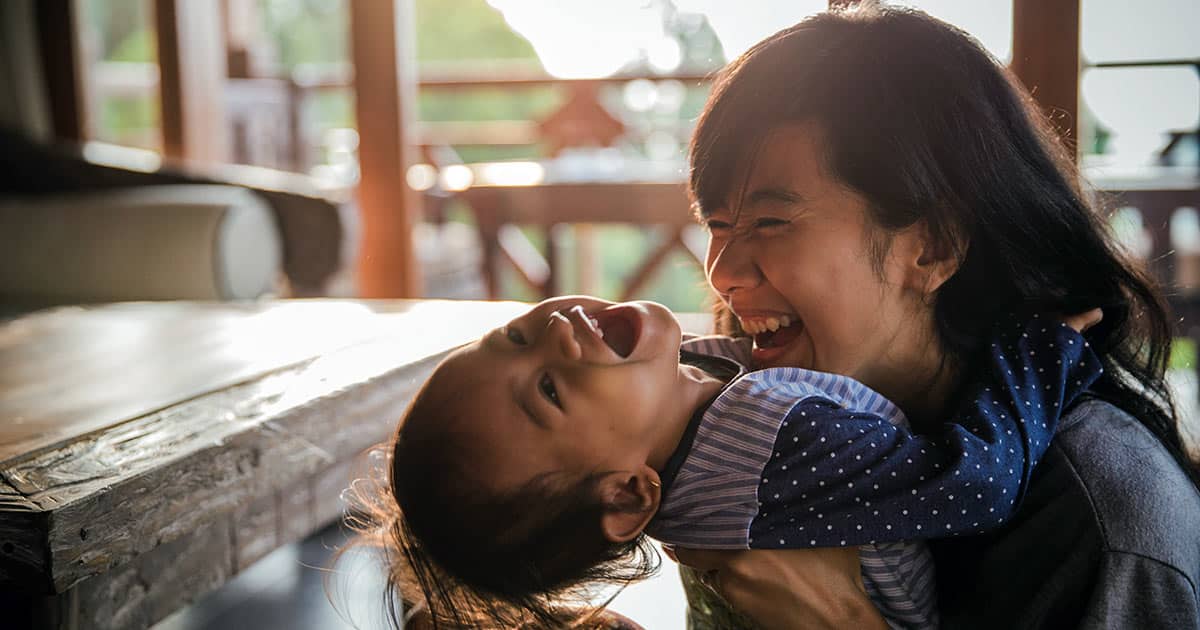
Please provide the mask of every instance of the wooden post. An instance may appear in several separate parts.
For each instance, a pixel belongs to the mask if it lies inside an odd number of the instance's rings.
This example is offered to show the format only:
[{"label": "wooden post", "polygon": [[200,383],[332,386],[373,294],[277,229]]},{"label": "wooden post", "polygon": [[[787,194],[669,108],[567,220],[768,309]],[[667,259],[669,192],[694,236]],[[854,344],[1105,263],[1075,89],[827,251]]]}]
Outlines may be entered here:
[{"label": "wooden post", "polygon": [[276,56],[272,43],[262,36],[262,4],[255,0],[225,0],[222,4],[224,33],[227,56],[228,78],[255,78],[276,76]]},{"label": "wooden post", "polygon": [[1078,157],[1078,112],[1080,61],[1080,0],[1013,0],[1013,38],[1011,71],[1024,84],[1074,156]]},{"label": "wooden post", "polygon": [[37,33],[41,61],[46,82],[53,133],[56,139],[72,142],[82,142],[89,136],[88,117],[89,108],[87,87],[83,79],[85,56],[79,32],[78,6],[74,0],[41,0],[33,4],[36,12]]},{"label": "wooden post", "polygon": [[421,292],[419,271],[412,238],[412,226],[421,214],[420,196],[406,184],[407,168],[417,161],[418,148],[414,141],[416,80],[414,34],[414,11],[412,0],[352,0],[350,4],[352,57],[355,69],[355,102],[359,143],[360,178],[358,196],[363,223],[360,257],[358,264],[358,289],[361,296],[370,298],[417,297]]},{"label": "wooden post", "polygon": [[219,3],[208,0],[155,0],[156,31],[160,72],[160,90],[163,151],[167,157],[214,163],[229,161],[229,130],[224,108],[226,68],[224,36]]}]

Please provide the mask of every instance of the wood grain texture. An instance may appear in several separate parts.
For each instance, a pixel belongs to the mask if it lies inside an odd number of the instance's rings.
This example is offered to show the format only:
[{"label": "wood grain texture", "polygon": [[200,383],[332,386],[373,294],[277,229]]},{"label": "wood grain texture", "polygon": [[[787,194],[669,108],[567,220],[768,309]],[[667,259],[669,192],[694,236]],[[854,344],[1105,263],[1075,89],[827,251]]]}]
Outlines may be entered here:
[{"label": "wood grain texture", "polygon": [[[360,310],[328,310],[324,327],[357,326],[368,334],[354,342],[292,363],[306,353],[282,352],[264,337],[260,353],[248,352],[241,360],[261,371],[215,387],[201,368],[198,381],[175,391],[182,399],[129,420],[118,415],[102,427],[76,431],[48,446],[0,462],[0,588],[27,593],[35,616],[50,627],[145,628],[225,581],[276,548],[308,536],[344,513],[343,490],[369,470],[366,450],[389,439],[405,406],[438,362],[449,350],[526,311],[527,304],[420,301],[340,303]],[[0,340],[17,334],[36,346],[41,335],[62,335],[78,343],[76,357],[91,355],[84,332],[97,319],[107,321],[114,313],[103,309],[49,312],[0,327]],[[170,355],[183,347],[188,353],[149,362],[168,379],[175,363],[220,362],[225,342],[206,337],[210,354],[197,353],[193,341],[147,345],[138,352]],[[212,308],[237,322],[282,305],[265,304],[254,307],[195,305],[194,314],[211,322]],[[188,305],[142,305],[117,308],[127,316],[145,315],[146,322]],[[681,316],[686,330],[706,332],[709,317]],[[112,355],[119,369],[139,363],[137,353]],[[296,346],[315,348],[288,327],[286,318],[271,321],[290,330]],[[54,371],[30,365],[30,373],[53,381]],[[95,366],[84,373],[103,379],[105,373]],[[263,356],[285,357],[282,368]],[[301,311],[292,311],[299,321],[311,323]],[[237,324],[225,320],[226,330],[239,330]],[[190,335],[204,332],[181,325]],[[102,335],[94,343],[111,343]]]},{"label": "wood grain texture", "polygon": [[[488,306],[467,307],[461,311],[451,302],[413,302],[353,303],[326,299],[242,304],[191,303],[123,304],[84,309],[73,307],[40,313],[10,322],[0,328],[0,450],[0,463],[60,445],[87,433],[286,368],[374,338],[488,312]],[[437,334],[454,336],[456,331],[448,330]]]},{"label": "wood grain texture", "polygon": [[[62,593],[87,578],[127,564],[147,553],[237,513],[235,571],[287,540],[294,540],[336,517],[337,491],[331,501],[314,496],[314,484],[326,469],[351,461],[364,449],[388,437],[408,400],[447,350],[476,337],[528,308],[516,303],[375,303],[358,311],[347,311],[324,322],[324,327],[353,326],[370,333],[360,342],[278,368],[263,356],[289,362],[304,354],[260,343],[265,352],[243,355],[243,368],[267,372],[235,379],[241,381],[197,396],[189,386],[175,390],[184,400],[128,421],[118,415],[97,430],[91,422],[76,426],[53,446],[10,458],[0,466],[0,574],[3,585],[47,593]],[[195,354],[190,341],[176,346],[188,350],[174,360],[221,364],[221,342],[211,346],[209,355]],[[76,310],[46,314],[48,319],[106,319],[112,312]],[[86,337],[65,322],[66,333],[52,325],[46,334],[76,340]],[[271,309],[266,305],[257,310],[226,307],[247,320]],[[44,322],[16,320],[13,329],[39,330]],[[152,364],[168,379],[171,361],[162,356]],[[181,305],[138,305],[143,312],[178,309]],[[169,344],[144,347],[143,354],[173,352]],[[30,368],[35,377],[53,380],[52,371]],[[138,363],[137,356],[117,355],[120,365]],[[306,345],[291,327],[295,346]],[[207,317],[212,304],[196,308]],[[197,388],[212,389],[202,377]],[[273,322],[287,329],[286,317]],[[36,346],[38,333],[25,338]],[[83,372],[100,377],[99,368]],[[81,346],[77,356],[92,352]]]}]

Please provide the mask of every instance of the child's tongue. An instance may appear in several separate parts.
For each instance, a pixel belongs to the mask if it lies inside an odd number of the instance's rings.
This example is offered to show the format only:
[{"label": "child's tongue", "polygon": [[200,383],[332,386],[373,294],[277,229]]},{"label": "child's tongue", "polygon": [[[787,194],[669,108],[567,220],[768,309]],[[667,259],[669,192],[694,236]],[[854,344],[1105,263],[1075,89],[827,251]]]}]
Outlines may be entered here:
[{"label": "child's tongue", "polygon": [[762,349],[784,346],[791,342],[802,332],[803,328],[798,321],[786,327],[781,328],[776,331],[767,331],[754,336],[755,346]]}]

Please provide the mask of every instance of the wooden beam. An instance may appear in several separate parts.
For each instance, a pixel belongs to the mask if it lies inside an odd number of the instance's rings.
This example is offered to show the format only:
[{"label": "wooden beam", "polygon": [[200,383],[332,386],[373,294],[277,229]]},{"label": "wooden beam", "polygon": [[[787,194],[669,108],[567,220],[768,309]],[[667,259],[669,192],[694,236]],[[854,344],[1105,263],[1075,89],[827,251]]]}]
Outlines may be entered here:
[{"label": "wooden beam", "polygon": [[407,168],[418,160],[418,149],[414,140],[416,107],[416,84],[414,28],[414,10],[412,0],[352,0],[350,4],[352,57],[355,69],[355,102],[359,143],[360,179],[358,197],[363,223],[362,245],[357,268],[359,294],[365,298],[416,297],[421,293],[419,270],[412,240],[412,226],[421,215],[421,198],[406,183]]},{"label": "wooden beam", "polygon": [[212,1],[172,0],[155,0],[155,21],[160,73],[160,91],[163,151],[167,157],[188,159],[201,162],[225,162],[229,160],[229,129],[224,108],[226,69],[225,46],[220,4]]},{"label": "wooden beam", "polygon": [[1080,73],[1080,0],[1013,0],[1013,42],[1010,69],[1032,94],[1034,99],[1077,160],[1079,79]]},{"label": "wooden beam", "polygon": [[88,139],[88,94],[84,80],[85,57],[79,32],[78,4],[73,0],[42,0],[35,3],[38,42],[49,102],[51,122],[55,139],[71,142],[81,142]]}]

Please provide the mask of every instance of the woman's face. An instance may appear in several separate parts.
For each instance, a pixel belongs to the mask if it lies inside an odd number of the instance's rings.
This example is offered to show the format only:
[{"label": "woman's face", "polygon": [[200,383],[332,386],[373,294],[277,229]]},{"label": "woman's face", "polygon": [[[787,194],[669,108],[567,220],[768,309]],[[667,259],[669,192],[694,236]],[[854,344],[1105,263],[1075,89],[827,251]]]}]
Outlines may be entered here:
[{"label": "woman's face", "polygon": [[[848,375],[879,389],[887,389],[882,381],[894,381],[923,326],[928,333],[927,317],[921,317],[923,304],[914,288],[914,269],[920,245],[918,230],[903,230],[887,237],[869,223],[866,200],[830,177],[823,168],[821,137],[817,126],[797,124],[774,130],[750,169],[744,194],[734,193],[723,207],[711,209],[704,220],[710,232],[706,264],[708,281],[735,314],[744,330],[755,336],[754,360],[761,367],[794,366]],[[882,273],[872,266],[872,238],[885,253]]]}]

